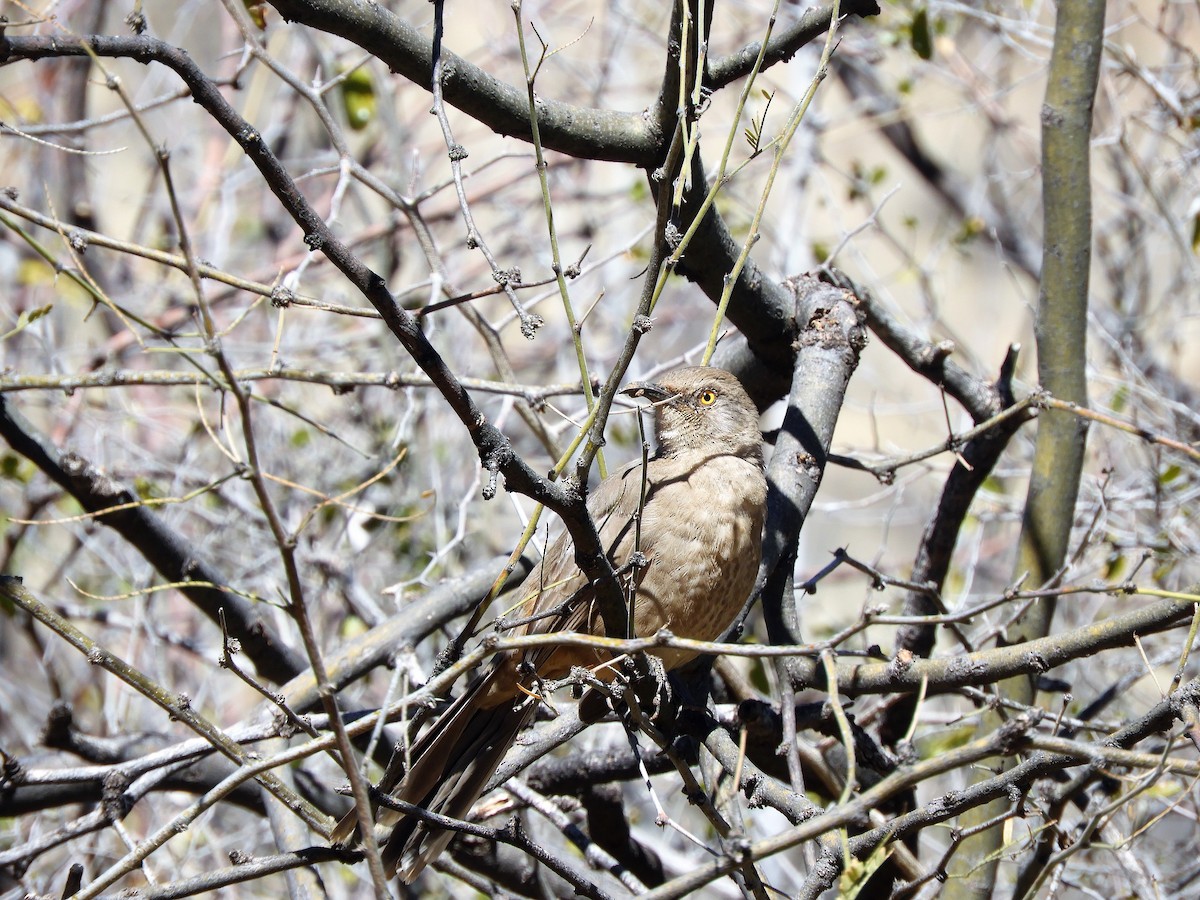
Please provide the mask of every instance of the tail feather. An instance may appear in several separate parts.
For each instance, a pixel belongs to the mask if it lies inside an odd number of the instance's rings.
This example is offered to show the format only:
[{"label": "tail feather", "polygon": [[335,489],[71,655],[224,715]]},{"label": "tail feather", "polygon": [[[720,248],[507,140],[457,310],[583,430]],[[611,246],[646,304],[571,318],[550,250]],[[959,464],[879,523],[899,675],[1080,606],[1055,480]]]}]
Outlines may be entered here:
[{"label": "tail feather", "polygon": [[[434,813],[456,819],[465,818],[520,732],[531,718],[535,709],[534,704],[527,704],[519,710],[507,704],[497,708],[463,710],[470,717],[458,735],[447,734],[444,741],[439,736],[430,744],[429,753],[441,761],[439,777],[431,780],[415,766],[396,796]],[[454,836],[456,832],[435,827],[410,816],[397,824],[382,851],[382,860],[389,877],[399,869],[404,882],[412,882],[425,866],[439,855]]]},{"label": "tail feather", "polygon": [[[498,672],[494,668],[471,684],[413,745],[409,754],[411,767],[390,793],[397,799],[447,817],[462,819],[467,815],[519,733],[531,719],[537,704],[527,703],[517,709],[507,700],[489,708],[482,705]],[[384,809],[378,817],[380,824],[396,823],[380,853],[388,878],[400,871],[404,882],[413,881],[422,869],[443,851],[456,832],[428,825],[415,817]],[[356,812],[352,810],[334,827],[332,841],[352,845],[358,833]],[[393,786],[382,784],[384,790]]]}]

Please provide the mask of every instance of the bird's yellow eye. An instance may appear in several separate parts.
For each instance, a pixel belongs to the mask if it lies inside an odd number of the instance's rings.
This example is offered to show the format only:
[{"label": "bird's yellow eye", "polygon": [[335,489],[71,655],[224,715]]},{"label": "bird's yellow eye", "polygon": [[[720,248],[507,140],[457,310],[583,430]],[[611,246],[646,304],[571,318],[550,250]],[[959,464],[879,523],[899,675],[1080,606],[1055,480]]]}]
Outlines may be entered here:
[{"label": "bird's yellow eye", "polygon": [[698,394],[698,401],[700,405],[705,407],[712,406],[718,397],[715,391],[706,389],[702,391]]}]

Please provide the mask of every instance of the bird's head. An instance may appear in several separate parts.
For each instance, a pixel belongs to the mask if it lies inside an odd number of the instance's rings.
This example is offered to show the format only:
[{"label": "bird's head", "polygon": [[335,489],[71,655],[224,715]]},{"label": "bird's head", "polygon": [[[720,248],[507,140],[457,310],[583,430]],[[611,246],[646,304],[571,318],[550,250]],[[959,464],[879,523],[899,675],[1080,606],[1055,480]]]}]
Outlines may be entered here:
[{"label": "bird's head", "polygon": [[654,405],[659,456],[670,457],[684,451],[714,449],[732,453],[762,463],[762,450],[757,409],[737,378],[725,370],[709,367],[684,367],[664,374],[657,382],[632,382],[621,391],[626,395],[648,398]]}]

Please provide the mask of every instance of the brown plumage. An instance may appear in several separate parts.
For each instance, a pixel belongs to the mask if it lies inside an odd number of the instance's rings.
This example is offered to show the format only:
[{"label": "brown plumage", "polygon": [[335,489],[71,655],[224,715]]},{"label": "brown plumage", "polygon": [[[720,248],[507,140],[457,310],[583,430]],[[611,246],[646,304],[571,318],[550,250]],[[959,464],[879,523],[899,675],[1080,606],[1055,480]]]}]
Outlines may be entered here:
[{"label": "brown plumage", "polygon": [[[635,570],[634,633],[646,637],[665,627],[681,637],[712,641],[726,629],[752,590],[759,562],[766,490],[757,410],[737,379],[726,371],[704,367],[686,367],[668,373],[657,384],[633,383],[623,392],[653,400],[659,448],[645,468],[647,488],[642,515],[640,549],[649,565]],[[410,770],[400,779],[401,766],[394,760],[379,787],[397,798],[446,816],[464,819],[518,734],[533,717],[537,705],[527,691],[536,679],[562,678],[575,665],[597,666],[610,658],[601,651],[579,647],[513,652],[499,657],[487,671],[478,676],[410,748]],[[525,582],[518,616],[523,619],[564,607],[564,613],[534,619],[511,633],[569,631],[602,634],[605,629],[593,602],[594,591],[576,566],[570,537],[564,533],[551,545],[538,569]],[[635,519],[642,490],[642,465],[639,460],[601,482],[586,504],[614,567],[624,566],[635,548]],[[402,817],[384,810],[379,824],[396,823],[381,852],[389,877],[399,870],[407,883],[441,852],[455,833],[428,827],[413,817]],[[337,824],[332,840],[345,843],[353,839],[357,827],[353,810]],[[695,654],[677,650],[658,651],[668,670],[690,660]]]}]

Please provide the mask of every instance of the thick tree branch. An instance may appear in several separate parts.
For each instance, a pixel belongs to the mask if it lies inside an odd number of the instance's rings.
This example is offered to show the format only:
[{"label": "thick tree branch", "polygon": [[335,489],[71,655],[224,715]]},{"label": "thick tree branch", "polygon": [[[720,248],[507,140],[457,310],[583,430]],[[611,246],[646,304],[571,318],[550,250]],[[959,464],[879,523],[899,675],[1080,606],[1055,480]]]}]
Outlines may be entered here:
[{"label": "thick tree branch", "polygon": [[[244,766],[248,763],[248,756],[241,746],[207,718],[194,710],[187,695],[171,692],[113,654],[62,618],[21,585],[19,578],[3,575],[0,579],[0,597],[23,609],[56,633],[88,659],[90,663],[120,679],[207,740],[218,750],[230,759]],[[257,776],[258,781],[314,830],[320,832],[325,826],[322,814],[292,791],[274,773],[264,772]]]},{"label": "thick tree branch", "polygon": [[[770,37],[761,68],[765,70],[781,62],[788,62],[798,50],[825,34],[829,30],[832,14],[832,6],[806,9],[799,19],[777,31]],[[761,48],[761,42],[753,42],[726,56],[709,62],[705,76],[705,87],[715,91],[749,74]],[[876,0],[848,0],[840,4],[840,14],[845,17],[853,15],[865,18],[881,14]]]},{"label": "thick tree branch", "polygon": [[10,400],[0,392],[0,436],[73,497],[87,512],[97,514],[97,521],[113,529],[141,553],[166,581],[183,585],[178,589],[215,624],[223,610],[228,625],[261,676],[281,684],[305,671],[307,664],[303,655],[285,643],[258,607],[243,597],[222,587],[230,582],[199,557],[194,546],[165,525],[134,493],[75,453],[58,450],[12,407]]},{"label": "thick tree branch", "polygon": [[[433,41],[381,4],[348,2],[344,0],[270,0],[284,18],[347,39],[383,61],[394,72],[427,89],[431,87]],[[539,98],[539,132],[542,146],[579,158],[630,163],[644,167],[653,167],[669,137],[658,130],[657,123],[643,111],[625,112],[581,107],[548,98]],[[494,133],[531,141],[527,93],[490,75],[479,67],[443,48],[443,95],[446,101],[489,127]]]},{"label": "thick tree branch", "polygon": [[[1088,399],[1087,340],[1092,230],[1090,147],[1093,109],[1103,45],[1105,0],[1064,0],[1057,5],[1054,39],[1042,116],[1043,262],[1035,331],[1040,386],[1059,399],[1086,408]],[[1083,468],[1088,421],[1063,410],[1049,410],[1040,417],[1014,570],[1015,578],[1027,578],[1036,588],[1054,583],[1068,559]],[[1001,828],[993,827],[969,841],[954,870],[964,877],[954,883],[951,900],[974,900],[992,895],[1003,837]],[[1004,641],[1015,645],[1051,633],[1055,610],[1054,596],[1036,600],[1007,631]],[[1023,703],[1033,703],[1037,693],[1036,678],[1031,675],[1000,685],[1001,693]],[[973,811],[963,822],[967,828],[997,815],[997,803]],[[995,728],[995,716],[983,717],[980,729]]]},{"label": "thick tree branch", "polygon": [[[793,328],[802,323],[794,349],[795,359],[788,365],[793,377],[787,411],[768,465],[767,515],[757,589],[765,587],[783,560],[789,559],[823,476],[832,436],[848,385],[866,341],[866,334],[849,292],[823,284],[812,278],[802,277],[786,283],[793,296]],[[782,606],[793,603],[791,596],[763,596],[768,622],[773,624],[772,640],[782,643],[801,643],[798,632],[785,624],[793,618]],[[731,630],[738,629],[749,611],[748,605]]]},{"label": "thick tree branch", "polygon": [[[735,283],[725,317],[738,328],[753,352],[767,367],[777,373],[790,373],[793,355],[792,342],[798,333],[793,295],[784,285],[766,275],[750,257],[742,268]],[[695,283],[715,305],[724,291],[726,277],[732,272],[741,250],[714,204],[709,207],[677,266],[678,273]],[[700,155],[696,153],[691,161],[690,186],[679,214],[681,223],[691,223],[706,193],[706,175]],[[770,400],[776,399],[787,389],[784,385]]]},{"label": "thick tree branch", "polygon": [[[1071,660],[1088,657],[1107,649],[1132,645],[1137,637],[1176,627],[1190,620],[1195,609],[1195,603],[1164,600],[1078,628],[1022,643],[957,656],[905,662],[859,664],[839,663],[837,669],[838,692],[847,696],[917,690],[925,683],[930,694],[969,685],[985,685],[1016,675],[1037,676]],[[826,681],[820,661],[806,658],[797,660],[797,668],[803,671],[807,682],[820,688]]]},{"label": "thick tree branch", "polygon": [[870,330],[912,370],[943,390],[963,407],[977,424],[999,413],[1005,407],[995,384],[964,370],[952,357],[956,347],[949,343],[935,343],[906,326],[864,285],[835,269],[825,278],[854,295]]}]

